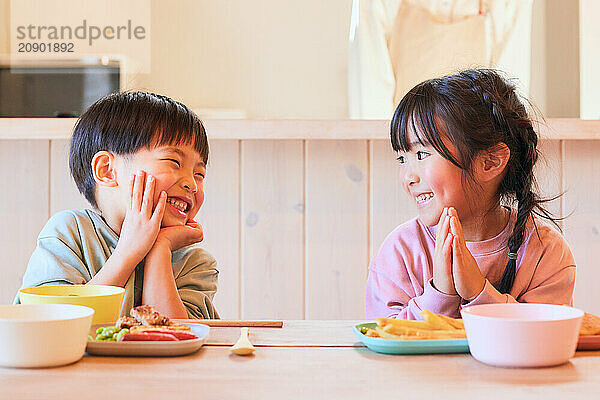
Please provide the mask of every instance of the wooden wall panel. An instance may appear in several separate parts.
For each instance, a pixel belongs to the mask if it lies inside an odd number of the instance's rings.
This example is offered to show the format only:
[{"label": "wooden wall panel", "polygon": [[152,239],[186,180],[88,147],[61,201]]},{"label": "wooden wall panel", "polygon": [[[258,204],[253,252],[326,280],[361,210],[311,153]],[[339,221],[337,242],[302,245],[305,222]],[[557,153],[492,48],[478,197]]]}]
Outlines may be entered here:
[{"label": "wooden wall panel", "polygon": [[[562,142],[558,140],[541,140],[538,147],[540,152],[540,156],[535,168],[535,174],[541,196],[549,198],[559,195],[562,191]],[[560,216],[563,214],[562,209],[562,196],[544,205],[546,209],[555,215]],[[558,224],[562,227],[563,224],[561,220]]]},{"label": "wooden wall panel", "polygon": [[371,140],[370,145],[370,192],[371,196],[370,207],[370,260],[374,256],[388,234],[399,225],[418,215],[415,203],[402,188],[402,176],[399,163],[396,159],[397,155],[392,149],[389,140]]},{"label": "wooden wall panel", "polygon": [[306,319],[364,319],[364,295],[367,267],[369,259],[368,242],[369,223],[368,218],[368,150],[367,141],[361,140],[307,140],[306,199]]},{"label": "wooden wall panel", "polygon": [[219,277],[218,290],[214,301],[221,318],[228,319],[237,319],[241,317],[240,312],[240,234],[239,226],[240,188],[239,164],[240,160],[239,150],[240,142],[236,140],[210,140],[210,154],[206,177],[204,182],[205,200],[196,219],[203,226],[205,239],[202,246],[216,258],[219,271]]},{"label": "wooden wall panel", "polygon": [[0,140],[0,219],[1,223],[0,238],[2,279],[0,279],[0,303],[12,303],[16,293],[21,284],[23,275],[41,229],[47,221],[49,214],[49,140]]},{"label": "wooden wall panel", "polygon": [[91,208],[91,206],[79,192],[70,174],[68,161],[69,155],[69,140],[50,140],[50,179],[51,183],[50,190],[50,214],[52,215],[59,211],[67,209],[76,209]]},{"label": "wooden wall panel", "polygon": [[299,140],[274,141],[270,140],[249,140],[242,142],[242,210],[241,214],[242,234],[242,258],[241,309],[243,318],[267,318],[300,319],[304,317],[303,307],[304,303],[303,267],[304,235],[303,227],[304,217],[304,207],[303,142]]},{"label": "wooden wall panel", "polygon": [[[255,140],[213,139],[211,143],[211,159],[205,184],[206,200],[197,218],[205,230],[204,247],[216,257],[220,271],[219,291],[214,302],[223,318],[256,318],[309,319],[363,318],[364,287],[368,263],[388,233],[398,225],[416,215],[415,206],[401,188],[400,169],[387,140]],[[68,140],[14,140],[0,140],[0,215],[4,227],[0,232],[0,244],[3,256],[3,279],[0,285],[0,303],[11,302],[21,279],[39,231],[50,215],[62,209],[89,207],[70,178],[67,161]],[[600,143],[594,140],[578,141],[542,140],[540,144],[541,157],[536,174],[542,194],[552,196],[565,189],[565,196],[549,205],[550,210],[562,215],[573,213],[564,223],[565,236],[572,248],[578,265],[575,305],[600,314],[600,298],[595,287],[600,275],[595,264],[595,249],[600,247],[600,189],[596,182],[600,172]]]},{"label": "wooden wall panel", "polygon": [[599,182],[600,170],[600,141],[569,141],[565,143],[563,157],[563,175],[565,194],[563,201],[565,213],[572,213],[565,222],[565,232],[566,238],[574,254],[577,267],[577,274],[574,301],[575,306],[596,314],[600,314],[600,292],[597,287],[600,280],[600,269],[598,265],[600,242],[600,186]]}]

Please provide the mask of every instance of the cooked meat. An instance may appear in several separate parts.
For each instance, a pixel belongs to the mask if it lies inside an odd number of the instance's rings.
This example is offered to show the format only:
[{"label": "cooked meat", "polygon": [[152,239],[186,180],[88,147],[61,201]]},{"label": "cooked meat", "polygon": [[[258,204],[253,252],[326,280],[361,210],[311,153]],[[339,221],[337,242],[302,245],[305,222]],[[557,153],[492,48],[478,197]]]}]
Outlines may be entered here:
[{"label": "cooked meat", "polygon": [[140,325],[140,322],[139,322],[134,318],[126,316],[122,316],[124,317],[121,317],[117,320],[116,325],[117,329],[129,328]]},{"label": "cooked meat", "polygon": [[129,314],[136,319],[140,324],[149,326],[156,325],[170,325],[171,321],[167,317],[162,315],[151,306],[147,305],[144,305],[133,308]]}]

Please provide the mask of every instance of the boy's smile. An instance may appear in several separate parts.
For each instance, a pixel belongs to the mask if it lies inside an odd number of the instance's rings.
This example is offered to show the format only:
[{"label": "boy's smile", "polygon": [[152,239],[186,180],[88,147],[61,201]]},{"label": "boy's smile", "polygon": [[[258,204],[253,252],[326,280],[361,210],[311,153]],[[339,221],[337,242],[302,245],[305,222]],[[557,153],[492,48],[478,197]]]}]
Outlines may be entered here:
[{"label": "boy's smile", "polygon": [[126,177],[141,169],[155,178],[156,184],[153,199],[153,207],[155,207],[162,191],[167,192],[167,203],[161,226],[163,227],[183,225],[195,217],[204,199],[203,182],[206,172],[205,162],[191,145],[167,145],[140,150],[131,156],[123,164],[121,174],[126,174],[120,179],[121,197],[125,206],[129,195]]}]

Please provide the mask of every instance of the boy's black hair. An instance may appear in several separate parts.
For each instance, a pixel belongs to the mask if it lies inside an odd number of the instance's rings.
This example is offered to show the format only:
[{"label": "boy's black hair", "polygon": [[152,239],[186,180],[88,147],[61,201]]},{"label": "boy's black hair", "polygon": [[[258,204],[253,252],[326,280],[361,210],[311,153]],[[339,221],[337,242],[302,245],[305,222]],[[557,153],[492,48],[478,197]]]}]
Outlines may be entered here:
[{"label": "boy's black hair", "polygon": [[[515,86],[494,69],[474,69],[423,82],[417,85],[404,96],[396,109],[391,122],[391,146],[397,152],[410,150],[410,144],[407,137],[409,129],[413,131],[421,144],[429,144],[440,154],[462,170],[464,183],[472,176],[472,164],[478,154],[502,142],[510,148],[510,158],[507,164],[505,175],[499,186],[497,195],[500,202],[517,204],[517,214],[515,226],[508,240],[508,262],[501,279],[495,286],[502,293],[509,293],[513,285],[516,273],[516,263],[517,253],[523,242],[527,220],[534,214],[555,222],[563,218],[554,218],[542,205],[561,196],[545,199],[539,198],[534,172],[534,166],[538,158],[538,136],[533,127],[532,120],[516,92]],[[458,156],[453,155],[442,140],[443,133],[456,148]]]},{"label": "boy's black hair", "polygon": [[71,139],[69,161],[71,174],[79,190],[92,206],[98,207],[95,195],[95,184],[91,163],[95,154],[100,151],[106,151],[120,155],[130,155],[144,148],[149,149],[154,146],[177,144],[191,144],[202,158],[205,164],[208,164],[209,148],[206,133],[201,121],[186,105],[161,95],[144,92],[121,92],[109,95],[97,101],[84,112],[77,122]]}]

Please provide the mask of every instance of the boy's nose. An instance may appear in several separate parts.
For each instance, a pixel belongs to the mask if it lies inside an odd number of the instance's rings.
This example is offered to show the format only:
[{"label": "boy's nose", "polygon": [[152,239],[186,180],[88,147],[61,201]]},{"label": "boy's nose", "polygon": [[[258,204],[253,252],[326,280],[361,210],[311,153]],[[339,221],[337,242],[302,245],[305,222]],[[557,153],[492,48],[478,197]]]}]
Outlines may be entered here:
[{"label": "boy's nose", "polygon": [[198,187],[196,182],[194,178],[189,178],[185,177],[183,181],[183,187],[187,190],[193,193],[195,193],[198,191]]},{"label": "boy's nose", "polygon": [[191,184],[187,183],[184,184],[184,188],[189,191],[193,193],[196,193],[198,190],[197,186],[194,181],[194,183]]}]

